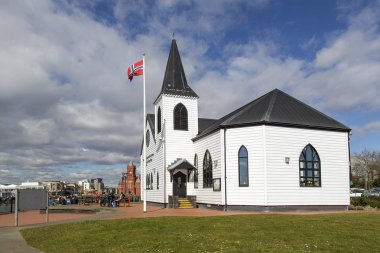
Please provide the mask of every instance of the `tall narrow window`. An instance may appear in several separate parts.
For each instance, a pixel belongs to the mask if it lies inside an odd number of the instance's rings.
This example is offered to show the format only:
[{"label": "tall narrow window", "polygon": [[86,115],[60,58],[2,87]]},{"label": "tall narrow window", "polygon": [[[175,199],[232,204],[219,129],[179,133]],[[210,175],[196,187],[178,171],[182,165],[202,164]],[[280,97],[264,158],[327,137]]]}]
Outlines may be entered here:
[{"label": "tall narrow window", "polygon": [[300,155],[299,160],[300,186],[303,187],[320,187],[321,185],[321,168],[320,159],[318,154],[314,147],[310,144],[308,144],[303,150]]},{"label": "tall narrow window", "polygon": [[150,179],[151,177],[150,186],[151,188],[149,189],[153,190],[153,173],[150,173]]},{"label": "tall narrow window", "polygon": [[186,107],[181,103],[180,103],[174,107],[174,129],[177,130],[188,130],[188,115]]},{"label": "tall narrow window", "polygon": [[157,170],[157,189],[159,189],[159,174]]},{"label": "tall narrow window", "polygon": [[157,133],[160,133],[161,131],[161,109],[159,106],[157,113]]},{"label": "tall narrow window", "polygon": [[146,178],[146,189],[150,189],[150,177],[147,173]]},{"label": "tall narrow window", "polygon": [[213,175],[212,166],[212,161],[211,156],[208,150],[205,153],[203,163],[203,188],[211,188],[213,183],[212,182]]},{"label": "tall narrow window", "polygon": [[241,187],[245,187],[249,186],[248,166],[248,153],[246,148],[244,147],[246,146],[241,146],[239,150],[238,156],[239,170],[239,186]]},{"label": "tall narrow window", "polygon": [[196,169],[194,172],[194,188],[198,188],[198,158],[197,154],[195,154],[194,159],[194,165]]},{"label": "tall narrow window", "polygon": [[147,130],[146,135],[146,146],[149,147],[150,139],[150,132],[151,131]]}]

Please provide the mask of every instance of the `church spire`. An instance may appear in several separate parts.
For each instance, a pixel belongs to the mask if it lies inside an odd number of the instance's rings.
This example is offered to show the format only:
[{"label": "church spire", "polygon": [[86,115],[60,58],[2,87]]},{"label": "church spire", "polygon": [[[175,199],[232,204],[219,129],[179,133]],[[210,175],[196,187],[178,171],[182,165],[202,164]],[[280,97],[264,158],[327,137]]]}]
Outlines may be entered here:
[{"label": "church spire", "polygon": [[198,95],[188,86],[185,74],[181,60],[177,45],[175,39],[173,38],[168,59],[164,79],[161,91],[159,95],[164,94],[181,96],[192,97],[198,98]]}]

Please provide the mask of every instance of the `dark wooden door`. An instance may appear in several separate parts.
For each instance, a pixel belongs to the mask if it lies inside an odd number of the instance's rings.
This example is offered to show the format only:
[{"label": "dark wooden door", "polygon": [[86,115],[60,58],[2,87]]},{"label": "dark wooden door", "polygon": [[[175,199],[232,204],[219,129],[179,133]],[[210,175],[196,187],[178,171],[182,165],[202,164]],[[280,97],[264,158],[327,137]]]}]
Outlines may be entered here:
[{"label": "dark wooden door", "polygon": [[187,181],[186,179],[186,175],[181,172],[177,172],[173,177],[173,195],[181,198],[185,198],[186,196],[186,190],[187,192],[186,185]]}]

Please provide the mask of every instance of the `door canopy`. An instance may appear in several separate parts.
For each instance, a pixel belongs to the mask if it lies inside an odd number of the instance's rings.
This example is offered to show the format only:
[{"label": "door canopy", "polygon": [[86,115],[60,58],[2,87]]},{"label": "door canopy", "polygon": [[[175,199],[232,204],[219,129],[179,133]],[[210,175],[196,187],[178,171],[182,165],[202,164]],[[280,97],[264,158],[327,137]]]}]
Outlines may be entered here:
[{"label": "door canopy", "polygon": [[179,158],[170,165],[168,167],[168,171],[172,172],[176,169],[183,169],[192,170],[196,170],[196,168],[190,163],[185,159]]}]

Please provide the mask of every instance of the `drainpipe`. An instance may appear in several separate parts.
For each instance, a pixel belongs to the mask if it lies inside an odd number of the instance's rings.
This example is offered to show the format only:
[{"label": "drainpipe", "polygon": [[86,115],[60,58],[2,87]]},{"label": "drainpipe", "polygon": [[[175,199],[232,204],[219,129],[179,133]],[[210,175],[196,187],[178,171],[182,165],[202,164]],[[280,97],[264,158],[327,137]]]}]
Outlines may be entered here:
[{"label": "drainpipe", "polygon": [[349,185],[351,189],[352,178],[351,161],[350,143],[350,137],[351,133],[349,132],[347,136],[348,136],[348,149],[349,165]]},{"label": "drainpipe", "polygon": [[[350,142],[350,138],[351,132],[348,132],[347,136],[348,138],[348,150],[349,166],[349,193],[350,195],[350,191],[352,184],[351,186],[352,180],[351,159]],[[349,196],[349,203],[351,202]],[[348,205],[347,207],[347,212],[348,210]]]},{"label": "drainpipe", "polygon": [[224,179],[225,183],[224,181],[225,191],[225,211],[227,211],[227,183],[226,166],[226,128],[224,128],[224,174],[225,178]]},{"label": "drainpipe", "polygon": [[163,183],[164,190],[163,188],[164,196],[164,205],[165,209],[167,207],[166,202],[166,135],[166,121],[164,118],[164,122],[163,126],[164,126],[162,130],[163,131],[162,136],[163,140],[163,161],[164,179],[164,185]]}]

